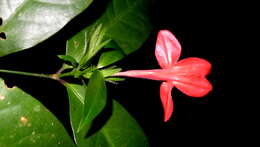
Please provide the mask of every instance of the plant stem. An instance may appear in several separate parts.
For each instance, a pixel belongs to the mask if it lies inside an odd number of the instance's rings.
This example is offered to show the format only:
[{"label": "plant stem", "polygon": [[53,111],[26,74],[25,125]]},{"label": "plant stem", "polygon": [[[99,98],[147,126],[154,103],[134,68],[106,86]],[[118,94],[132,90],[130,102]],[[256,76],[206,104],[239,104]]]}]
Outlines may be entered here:
[{"label": "plant stem", "polygon": [[18,71],[8,70],[0,69],[0,73],[6,73],[20,75],[30,76],[42,78],[46,78],[56,80],[58,79],[56,78],[52,75],[42,74],[27,72]]}]

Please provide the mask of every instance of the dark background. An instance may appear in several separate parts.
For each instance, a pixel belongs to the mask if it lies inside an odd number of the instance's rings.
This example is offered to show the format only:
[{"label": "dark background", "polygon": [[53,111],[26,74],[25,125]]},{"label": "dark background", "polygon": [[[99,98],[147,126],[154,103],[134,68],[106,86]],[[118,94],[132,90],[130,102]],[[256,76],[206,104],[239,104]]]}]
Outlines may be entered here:
[{"label": "dark background", "polygon": [[[223,40],[219,37],[223,35],[221,16],[225,8],[222,3],[213,3],[182,1],[183,2],[161,1],[158,0],[153,2],[150,13],[153,30],[151,34],[140,50],[130,55],[116,64],[125,70],[136,69],[146,69],[159,68],[156,60],[154,56],[154,50],[157,32],[162,29],[167,29],[174,33],[179,40],[183,48],[182,52],[181,59],[192,56],[203,58],[212,63],[212,71],[208,78],[212,83],[214,88],[213,91],[203,98],[194,98],[186,96],[176,89],[172,91],[175,108],[173,115],[167,123],[163,122],[163,111],[159,96],[159,88],[161,82],[148,80],[130,78],[123,82],[116,85],[107,83],[109,98],[114,98],[120,102],[136,119],[144,130],[149,140],[151,146],[172,146],[178,143],[182,144],[191,143],[194,145],[205,145],[213,140],[219,142],[226,138],[220,137],[215,137],[217,133],[221,132],[221,127],[224,120],[222,119],[223,113],[217,103],[224,100],[224,65]],[[58,54],[64,54],[66,39],[90,23],[101,15],[105,8],[107,0],[98,0],[90,8],[71,22],[63,29],[48,40],[31,49],[20,52],[0,58],[0,68],[41,73],[55,73],[60,67],[62,63],[57,57]],[[1,74],[0,76],[5,79],[6,83],[10,86],[16,85],[38,99],[58,117],[69,131],[70,129],[68,111],[68,102],[65,89],[60,83],[50,80],[13,75]],[[99,8],[101,3],[103,8]]]}]

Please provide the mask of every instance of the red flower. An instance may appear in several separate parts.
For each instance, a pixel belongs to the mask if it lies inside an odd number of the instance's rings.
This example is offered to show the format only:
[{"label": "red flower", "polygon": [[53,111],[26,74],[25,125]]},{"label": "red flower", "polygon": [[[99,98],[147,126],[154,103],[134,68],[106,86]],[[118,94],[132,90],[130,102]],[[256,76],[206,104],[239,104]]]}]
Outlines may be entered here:
[{"label": "red flower", "polygon": [[159,64],[162,69],[142,70],[133,70],[122,72],[116,73],[115,76],[123,76],[141,78],[163,81],[160,88],[160,96],[164,110],[164,122],[168,121],[172,114],[173,110],[173,102],[171,94],[172,88],[175,87],[184,93],[189,96],[196,97],[202,97],[209,93],[212,89],[212,84],[211,86],[210,82],[204,77],[209,73],[211,68],[211,64],[207,61],[203,59],[194,57],[187,58],[182,60],[178,61],[181,53],[181,45],[172,33],[167,30],[161,30],[158,34],[157,39],[155,53],[156,58]]}]

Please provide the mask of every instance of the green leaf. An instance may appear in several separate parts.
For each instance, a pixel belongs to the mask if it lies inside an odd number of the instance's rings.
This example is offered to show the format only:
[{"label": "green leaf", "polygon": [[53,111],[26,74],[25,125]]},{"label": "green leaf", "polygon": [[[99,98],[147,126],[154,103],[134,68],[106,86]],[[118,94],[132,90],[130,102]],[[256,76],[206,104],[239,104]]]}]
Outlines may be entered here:
[{"label": "green leaf", "polygon": [[73,65],[71,66],[75,67],[77,66],[77,61],[71,56],[67,55],[58,55],[58,57],[64,61],[69,65]]},{"label": "green leaf", "polygon": [[7,39],[0,39],[0,57],[2,56],[29,48],[45,40],[51,36],[62,28],[73,18],[85,9],[91,4],[93,0],[0,0],[0,16],[4,22],[0,27],[0,32],[4,33]]},{"label": "green leaf", "polygon": [[97,67],[98,68],[102,68],[106,66],[110,65],[120,60],[124,57],[124,55],[121,51],[117,50],[112,50],[114,51],[109,51],[105,52],[100,56],[99,61]]},{"label": "green leaf", "polygon": [[83,33],[80,34],[82,35],[74,35],[72,38],[67,41],[66,46],[66,55],[72,56],[75,60],[79,63],[81,59],[85,56],[87,48],[88,48],[88,41],[90,36],[88,36],[88,31],[87,31]]},{"label": "green leaf", "polygon": [[86,87],[81,85],[73,84],[66,83],[65,86],[66,86],[69,99],[70,111],[70,120],[72,128],[74,139],[76,143],[77,144],[81,137],[79,133],[77,133],[77,131],[79,127],[81,121],[83,117],[84,105],[85,97]]},{"label": "green leaf", "polygon": [[0,79],[0,132],[0,147],[27,147],[31,146],[44,147],[48,146],[55,147],[73,147],[74,145],[72,140],[62,125],[52,113],[48,110],[39,102],[34,98],[20,89],[16,87],[10,88],[6,87],[3,80]]},{"label": "green leaf", "polygon": [[[106,78],[113,75],[114,74],[121,71],[123,69],[119,68],[115,67],[117,66],[113,66],[105,69],[100,70],[100,71],[102,74],[104,78]],[[87,79],[89,79],[93,73],[92,72],[88,72],[84,74],[83,77]]]},{"label": "green leaf", "polygon": [[121,50],[121,49],[114,40],[111,40],[108,44],[103,47],[105,48],[109,48],[114,49]]},{"label": "green leaf", "polygon": [[97,71],[94,71],[88,83],[85,97],[84,110],[84,118],[80,125],[79,130],[86,125],[90,124],[94,119],[104,108],[106,104],[107,94],[105,82],[102,74],[100,71],[96,70]]},{"label": "green leaf", "polygon": [[122,49],[125,54],[128,54],[140,48],[143,43],[148,37],[149,33],[151,30],[151,25],[149,21],[147,16],[148,6],[148,0],[113,0],[109,4],[104,14],[93,24],[85,28],[85,29],[78,33],[68,40],[67,47],[67,55],[73,56],[78,62],[85,53],[87,48],[87,40],[90,40],[90,36],[92,36],[87,34],[94,28],[102,24],[102,34],[104,34],[104,38],[110,39],[114,40],[106,43],[105,47],[112,47],[118,49],[118,48]]},{"label": "green leaf", "polygon": [[110,77],[105,79],[107,80],[105,81],[111,82],[116,84],[116,82],[120,81],[124,81],[126,79],[122,78],[118,78]]},{"label": "green leaf", "polygon": [[110,39],[108,39],[104,40],[104,31],[102,27],[102,24],[100,24],[94,28],[92,27],[90,31],[87,36],[88,36],[89,40],[86,42],[87,41],[83,42],[88,44],[84,46],[87,46],[86,52],[80,60],[79,64],[82,66],[83,66],[101,49],[107,44],[110,42]]},{"label": "green leaf", "polygon": [[97,132],[91,136],[79,143],[79,147],[83,147],[88,146],[93,147],[97,146],[112,147],[145,147],[149,146],[148,143],[147,139],[144,133],[141,128],[131,115],[117,102],[113,101],[112,105],[113,109],[112,111],[112,115],[102,128]]},{"label": "green leaf", "polygon": [[124,52],[126,54],[128,54],[140,48],[143,43],[148,37],[149,33],[151,30],[151,25],[148,18],[147,14],[149,5],[149,0],[112,0],[109,4],[107,9],[106,11],[102,16],[96,23],[101,24],[103,24],[104,29],[106,29],[105,37],[110,38],[115,41],[118,45]]},{"label": "green leaf", "polygon": [[112,76],[114,74],[121,71],[123,69],[115,67],[109,67],[111,68],[107,68],[102,70],[101,71],[104,77]]},{"label": "green leaf", "polygon": [[105,39],[104,41],[104,31],[101,23],[98,25],[92,25],[92,27],[87,27],[87,29],[79,35],[76,35],[67,41],[66,51],[66,55],[72,56],[80,65],[84,66],[88,60],[92,58],[102,47],[109,43],[110,39]]},{"label": "green leaf", "polygon": [[65,83],[65,85],[67,89],[69,99],[70,107],[70,118],[75,142],[78,143],[80,139],[84,139],[85,136],[87,132],[88,128],[86,130],[86,127],[90,127],[91,123],[98,114],[102,111],[105,106],[106,102],[106,88],[104,80],[102,74],[98,71],[93,72],[93,73],[87,86],[74,84]]}]

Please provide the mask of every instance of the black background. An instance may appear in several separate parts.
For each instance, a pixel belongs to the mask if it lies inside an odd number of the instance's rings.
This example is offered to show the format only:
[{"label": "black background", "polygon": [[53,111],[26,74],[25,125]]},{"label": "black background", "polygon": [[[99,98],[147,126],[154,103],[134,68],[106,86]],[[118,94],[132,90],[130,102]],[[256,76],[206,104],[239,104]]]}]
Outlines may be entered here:
[{"label": "black background", "polygon": [[[224,101],[224,63],[223,42],[220,38],[222,34],[222,29],[221,12],[225,10],[223,3],[199,2],[181,1],[183,2],[161,1],[158,0],[153,2],[150,13],[151,21],[153,25],[153,31],[141,49],[122,60],[117,65],[125,70],[136,69],[146,69],[159,68],[156,60],[154,56],[154,50],[157,32],[162,29],[167,29],[174,33],[179,40],[182,46],[182,52],[181,59],[192,56],[203,58],[212,63],[212,71],[208,78],[212,83],[214,88],[213,91],[203,98],[194,98],[186,96],[176,89],[172,91],[175,108],[173,115],[167,123],[163,122],[163,113],[159,96],[159,88],[161,82],[139,79],[132,79],[128,78],[125,82],[120,83],[116,85],[108,83],[108,93],[109,97],[118,100],[136,119],[144,130],[149,140],[151,146],[172,146],[178,143],[184,144],[189,143],[196,145],[208,144],[211,141],[220,141],[224,139],[215,135],[220,132],[223,121],[221,108],[216,105],[219,102]],[[66,39],[90,23],[101,15],[105,8],[107,0],[100,0],[93,3],[90,8],[71,22],[63,29],[54,36],[33,48],[0,58],[0,68],[41,73],[55,73],[60,67],[62,63],[55,55],[64,54]],[[6,82],[10,86],[16,85],[24,90],[38,99],[58,117],[69,131],[70,129],[68,111],[68,102],[65,89],[60,83],[50,80],[13,75],[1,74],[0,75]]]}]

